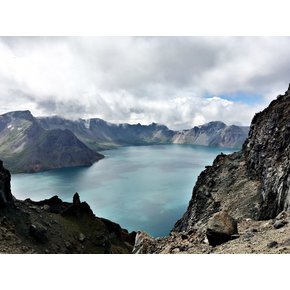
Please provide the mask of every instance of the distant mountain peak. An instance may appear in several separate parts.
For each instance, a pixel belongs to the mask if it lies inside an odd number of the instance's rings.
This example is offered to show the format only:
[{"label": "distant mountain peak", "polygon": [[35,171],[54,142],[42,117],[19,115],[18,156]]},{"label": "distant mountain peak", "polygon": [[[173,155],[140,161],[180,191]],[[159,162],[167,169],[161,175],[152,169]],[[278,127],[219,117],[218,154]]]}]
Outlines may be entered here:
[{"label": "distant mountain peak", "polygon": [[2,116],[8,116],[14,118],[19,118],[23,119],[30,120],[30,121],[34,119],[33,115],[32,114],[29,110],[25,110],[21,111],[14,111],[3,114]]},{"label": "distant mountain peak", "polygon": [[207,123],[206,123],[200,126],[203,127],[210,127],[208,126],[212,127],[216,127],[223,128],[227,126],[224,122],[220,121],[211,121]]}]

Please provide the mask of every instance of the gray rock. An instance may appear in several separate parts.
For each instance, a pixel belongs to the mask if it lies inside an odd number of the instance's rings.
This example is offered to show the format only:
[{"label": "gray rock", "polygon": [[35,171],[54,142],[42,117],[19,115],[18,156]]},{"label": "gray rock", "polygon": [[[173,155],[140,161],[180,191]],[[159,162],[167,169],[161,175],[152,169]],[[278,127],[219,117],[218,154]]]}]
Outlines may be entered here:
[{"label": "gray rock", "polygon": [[69,250],[73,249],[72,248],[72,244],[68,241],[64,241],[66,242],[64,243],[66,248]]},{"label": "gray rock", "polygon": [[276,216],[276,220],[278,220],[285,219],[287,216],[287,212],[283,211]]},{"label": "gray rock", "polygon": [[180,249],[177,247],[178,248],[174,248],[171,252],[172,253],[176,253],[174,254],[179,253],[180,253]]},{"label": "gray rock", "polygon": [[268,248],[272,248],[277,246],[279,244],[275,241],[272,241],[268,243],[267,246]]},{"label": "gray rock", "polygon": [[290,246],[290,238],[289,238],[285,240],[282,244],[284,246]]},{"label": "gray rock", "polygon": [[275,229],[279,229],[285,226],[288,222],[285,220],[278,220],[273,224],[275,225],[273,225]]},{"label": "gray rock", "polygon": [[85,242],[83,241],[87,238],[86,237],[83,233],[79,233],[78,240],[81,242]]},{"label": "gray rock", "polygon": [[50,206],[46,204],[41,208],[46,211],[50,211]]}]

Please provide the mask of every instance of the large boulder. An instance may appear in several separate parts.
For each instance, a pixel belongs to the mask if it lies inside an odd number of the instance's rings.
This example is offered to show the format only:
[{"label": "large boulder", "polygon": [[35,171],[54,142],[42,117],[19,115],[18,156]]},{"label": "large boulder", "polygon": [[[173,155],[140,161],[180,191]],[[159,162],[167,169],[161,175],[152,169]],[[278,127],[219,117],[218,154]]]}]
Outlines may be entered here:
[{"label": "large boulder", "polygon": [[236,220],[229,215],[229,214],[224,211],[222,211],[213,215],[209,220],[207,226],[206,234],[210,245],[215,246],[221,244],[230,240],[236,235],[238,234],[237,224]]},{"label": "large boulder", "polygon": [[0,208],[2,208],[12,204],[14,199],[11,193],[11,189],[10,185],[11,177],[10,172],[6,169],[4,168],[3,163],[0,159]]}]

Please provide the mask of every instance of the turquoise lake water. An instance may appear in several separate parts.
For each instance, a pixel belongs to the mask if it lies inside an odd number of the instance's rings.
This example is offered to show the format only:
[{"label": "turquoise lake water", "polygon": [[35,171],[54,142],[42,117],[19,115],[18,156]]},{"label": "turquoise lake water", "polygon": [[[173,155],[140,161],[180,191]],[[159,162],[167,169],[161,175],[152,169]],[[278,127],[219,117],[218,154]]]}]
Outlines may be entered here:
[{"label": "turquoise lake water", "polygon": [[211,165],[216,155],[221,152],[228,154],[234,150],[192,145],[155,145],[151,146],[123,147],[115,150],[108,150],[101,152],[107,157],[90,167],[84,167],[60,169],[31,174],[20,174],[12,175],[12,191],[15,197],[19,199],[31,198],[33,200],[40,200],[57,194],[63,201],[72,201],[73,193],[78,192],[82,201],[87,201],[96,215],[116,222],[130,231],[135,230],[143,230],[156,237],[167,235],[175,223],[186,210],[197,177],[206,165]]}]

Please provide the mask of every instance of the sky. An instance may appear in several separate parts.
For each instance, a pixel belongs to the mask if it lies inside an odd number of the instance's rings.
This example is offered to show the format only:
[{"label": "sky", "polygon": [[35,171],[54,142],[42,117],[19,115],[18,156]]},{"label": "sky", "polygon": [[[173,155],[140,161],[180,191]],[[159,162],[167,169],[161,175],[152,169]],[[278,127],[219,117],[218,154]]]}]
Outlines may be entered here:
[{"label": "sky", "polygon": [[185,129],[211,121],[222,121],[229,124],[249,125],[254,114],[267,106],[269,102],[287,90],[290,79],[290,37],[285,37],[1,37],[0,42],[0,113],[18,110],[29,110],[36,116],[57,115],[71,119],[98,117],[113,123],[137,123],[148,124],[154,122],[164,124],[173,129]]}]

